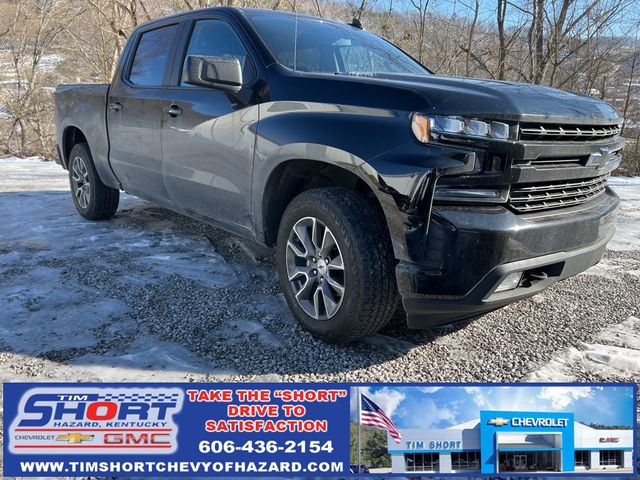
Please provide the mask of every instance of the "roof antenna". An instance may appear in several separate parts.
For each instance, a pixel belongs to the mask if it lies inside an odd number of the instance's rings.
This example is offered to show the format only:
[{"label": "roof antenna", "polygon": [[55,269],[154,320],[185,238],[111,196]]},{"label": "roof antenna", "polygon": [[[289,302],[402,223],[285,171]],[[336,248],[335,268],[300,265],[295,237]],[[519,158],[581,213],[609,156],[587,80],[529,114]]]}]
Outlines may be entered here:
[{"label": "roof antenna", "polygon": [[354,17],[353,16],[352,22],[347,24],[348,25],[358,29],[363,30],[363,26],[361,22],[358,18]]}]

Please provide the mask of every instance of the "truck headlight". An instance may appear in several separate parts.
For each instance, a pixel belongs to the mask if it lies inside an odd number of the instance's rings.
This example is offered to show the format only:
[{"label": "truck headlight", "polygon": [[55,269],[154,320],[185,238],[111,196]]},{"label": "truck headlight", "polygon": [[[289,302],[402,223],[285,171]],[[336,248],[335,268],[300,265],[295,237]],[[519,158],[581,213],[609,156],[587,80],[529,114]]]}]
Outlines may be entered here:
[{"label": "truck headlight", "polygon": [[433,131],[436,132],[459,134],[464,133],[465,129],[465,123],[463,117],[451,116],[441,116],[437,115],[431,118],[431,122]]},{"label": "truck headlight", "polygon": [[412,129],[415,136],[420,142],[425,143],[429,141],[431,132],[435,133],[446,134],[460,135],[478,138],[491,138],[501,140],[508,140],[510,129],[508,124],[502,122],[492,121],[485,121],[473,118],[469,118],[458,116],[450,116],[436,115],[430,116],[414,113],[412,116]]}]

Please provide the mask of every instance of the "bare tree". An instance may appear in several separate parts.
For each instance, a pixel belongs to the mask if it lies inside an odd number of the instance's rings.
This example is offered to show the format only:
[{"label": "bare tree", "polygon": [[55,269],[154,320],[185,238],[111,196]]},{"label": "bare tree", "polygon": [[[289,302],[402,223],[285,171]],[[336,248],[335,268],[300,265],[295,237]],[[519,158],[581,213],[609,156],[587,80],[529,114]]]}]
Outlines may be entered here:
[{"label": "bare tree", "polygon": [[470,76],[471,72],[471,68],[472,52],[475,30],[478,20],[480,9],[480,0],[475,0],[473,8],[473,18],[469,30],[467,38],[467,43],[465,53],[465,75]]},{"label": "bare tree", "polygon": [[[631,104],[635,73],[639,53],[638,50],[638,33],[640,30],[640,21],[636,26],[636,30],[634,38],[634,44],[631,62],[631,66],[627,85],[627,89],[624,101],[622,112],[624,118],[623,129],[623,133],[627,126],[628,120],[629,108]],[[636,143],[636,151],[638,147]],[[640,128],[638,130],[640,133]]]},{"label": "bare tree", "polygon": [[[626,117],[624,133],[634,139],[640,129],[640,88],[637,84],[640,5],[632,0],[497,0],[490,9],[480,0],[359,0],[157,0],[0,0],[0,144],[2,151],[23,155],[36,153],[50,156],[54,150],[51,93],[57,82],[109,82],[115,65],[132,30],[142,22],[181,10],[224,5],[260,7],[309,13],[345,22],[354,17],[362,20],[367,29],[392,41],[423,63],[442,74],[474,76],[539,83],[597,96],[614,104]],[[634,147],[625,149],[625,155],[633,155]]]},{"label": "bare tree", "polygon": [[369,9],[369,0],[360,0],[356,2],[349,0],[348,3],[352,11],[353,18],[360,20],[365,12]]},{"label": "bare tree", "polygon": [[55,19],[64,13],[67,8],[66,3],[61,0],[18,0],[15,4],[11,23],[4,33],[3,38],[9,54],[12,80],[4,84],[0,94],[0,102],[8,114],[11,121],[5,140],[6,146],[11,149],[12,144],[19,155],[38,153],[51,155],[52,117],[51,95],[47,88],[46,78],[60,59],[53,54],[56,40],[64,28]]},{"label": "bare tree", "polygon": [[122,52],[125,43],[132,29],[142,22],[151,20],[151,16],[144,0],[84,0],[97,16],[100,21],[98,27],[102,29],[105,35],[111,36],[114,47],[111,62],[112,68],[115,67],[116,62]]},{"label": "bare tree", "polygon": [[410,0],[411,5],[413,8],[413,19],[417,29],[417,59],[421,62],[423,62],[425,58],[424,52],[427,24],[427,17],[429,9],[430,0]]}]

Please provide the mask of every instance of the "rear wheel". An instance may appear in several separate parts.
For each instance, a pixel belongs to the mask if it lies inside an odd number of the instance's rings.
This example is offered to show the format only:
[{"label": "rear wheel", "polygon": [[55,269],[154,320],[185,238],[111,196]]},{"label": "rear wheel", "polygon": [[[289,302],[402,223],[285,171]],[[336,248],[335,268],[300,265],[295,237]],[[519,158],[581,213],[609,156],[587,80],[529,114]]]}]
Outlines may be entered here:
[{"label": "rear wheel", "polygon": [[90,150],[86,143],[78,143],[72,149],[69,156],[69,176],[72,198],[78,213],[88,219],[93,220],[110,219],[117,210],[119,202],[119,190],[111,188],[103,184],[98,175],[94,165]]},{"label": "rear wheel", "polygon": [[376,332],[389,321],[398,304],[398,297],[395,279],[395,262],[388,234],[378,211],[372,208],[361,194],[341,188],[323,188],[304,192],[294,199],[286,209],[281,222],[278,237],[278,268],[281,285],[290,308],[303,328],[318,337],[330,342],[345,343]]}]

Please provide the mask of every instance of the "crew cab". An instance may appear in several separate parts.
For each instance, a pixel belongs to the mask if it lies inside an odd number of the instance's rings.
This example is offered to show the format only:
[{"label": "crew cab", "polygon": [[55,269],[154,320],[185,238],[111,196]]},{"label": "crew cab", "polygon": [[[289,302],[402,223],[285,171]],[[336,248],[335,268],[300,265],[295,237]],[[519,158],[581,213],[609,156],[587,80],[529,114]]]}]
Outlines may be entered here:
[{"label": "crew cab", "polygon": [[614,232],[618,199],[606,181],[621,159],[620,116],[611,106],[597,99],[536,85],[437,75],[392,44],[362,29],[358,21],[347,24],[292,13],[223,7],[190,11],[142,24],[130,35],[110,85],[59,85],[55,91],[58,161],[68,171],[73,201],[80,215],[93,220],[110,219],[117,211],[120,190],[277,249],[277,268],[283,293],[294,316],[307,331],[330,342],[348,342],[378,331],[401,309],[410,328],[424,328],[470,318],[530,296],[597,263]]}]

